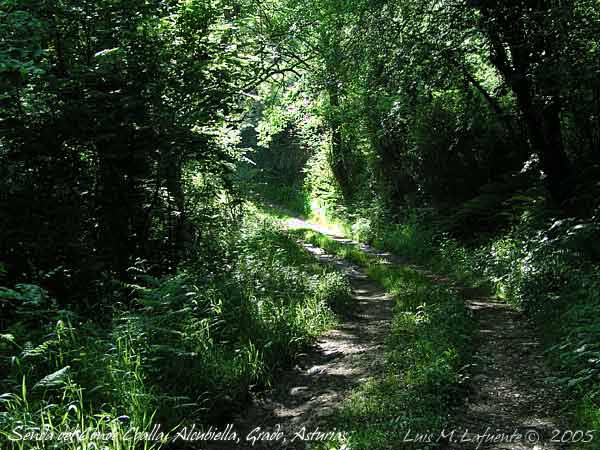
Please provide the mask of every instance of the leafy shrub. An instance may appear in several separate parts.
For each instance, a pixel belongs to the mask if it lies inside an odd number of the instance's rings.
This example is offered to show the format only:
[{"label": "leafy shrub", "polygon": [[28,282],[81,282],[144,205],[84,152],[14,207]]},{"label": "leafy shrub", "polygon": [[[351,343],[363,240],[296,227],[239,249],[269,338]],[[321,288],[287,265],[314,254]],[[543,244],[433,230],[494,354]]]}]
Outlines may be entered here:
[{"label": "leafy shrub", "polygon": [[410,215],[405,223],[399,224],[389,225],[376,231],[376,235],[372,240],[375,246],[387,249],[402,257],[407,257],[419,262],[423,262],[431,258],[433,251],[433,230],[426,227],[419,226],[420,220],[417,215]]}]

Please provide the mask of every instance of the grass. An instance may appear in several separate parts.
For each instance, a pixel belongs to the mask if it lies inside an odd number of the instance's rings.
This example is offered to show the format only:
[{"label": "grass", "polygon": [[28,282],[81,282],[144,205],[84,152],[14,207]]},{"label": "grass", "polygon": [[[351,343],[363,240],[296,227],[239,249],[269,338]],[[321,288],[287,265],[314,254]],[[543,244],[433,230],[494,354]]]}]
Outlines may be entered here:
[{"label": "grass", "polygon": [[345,439],[323,445],[319,448],[379,449],[384,448],[407,449],[428,448],[421,443],[409,442],[409,437],[419,433],[426,434],[443,428],[446,423],[451,406],[461,388],[461,369],[467,364],[473,327],[471,319],[461,299],[451,288],[434,283],[424,275],[410,268],[393,266],[366,254],[354,245],[337,242],[327,236],[311,230],[295,230],[294,234],[309,242],[365,268],[369,276],[384,286],[395,298],[394,313],[390,335],[386,343],[386,362],[384,375],[373,378],[356,390],[345,404],[335,422],[336,428],[350,431]]},{"label": "grass", "polygon": [[[193,264],[175,276],[157,279],[138,269],[133,283],[120,287],[130,292],[131,305],[113,304],[111,320],[101,322],[82,318],[62,309],[37,286],[25,285],[1,289],[0,294],[16,304],[16,317],[0,337],[1,392],[0,401],[0,447],[8,449],[30,448],[32,443],[26,432],[42,428],[54,435],[52,444],[61,433],[84,429],[87,448],[93,443],[110,450],[157,449],[163,445],[161,441],[143,441],[144,434],[159,424],[164,434],[191,421],[206,427],[226,423],[234,410],[243,407],[250,391],[267,387],[277,372],[292,363],[296,356],[336,322],[335,310],[345,311],[351,299],[349,285],[341,275],[316,263],[310,255],[270,219],[250,211],[239,233],[231,243],[230,265],[220,272],[195,272]],[[57,448],[69,450],[80,448],[82,442],[59,443]],[[139,432],[140,439],[130,439],[132,430]]]}]

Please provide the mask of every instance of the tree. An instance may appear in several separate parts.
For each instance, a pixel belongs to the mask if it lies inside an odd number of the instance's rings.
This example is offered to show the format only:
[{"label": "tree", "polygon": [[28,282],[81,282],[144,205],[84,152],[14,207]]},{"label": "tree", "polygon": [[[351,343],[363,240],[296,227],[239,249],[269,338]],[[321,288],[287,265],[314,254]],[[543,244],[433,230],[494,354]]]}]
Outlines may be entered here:
[{"label": "tree", "polygon": [[564,106],[564,98],[562,88],[564,54],[568,45],[570,23],[573,19],[574,1],[557,1],[543,2],[524,0],[515,0],[501,3],[488,1],[476,2],[481,14],[482,28],[489,40],[491,49],[491,60],[515,94],[519,108],[527,125],[532,146],[539,156],[544,170],[547,176],[547,186],[553,198],[559,202],[563,202],[573,194],[573,167],[564,147],[561,117],[561,112]]},{"label": "tree", "polygon": [[4,37],[0,53],[0,77],[2,92],[1,181],[0,226],[2,230],[2,253],[10,263],[8,268],[12,278],[33,277],[34,281],[50,272],[56,285],[69,292],[75,279],[84,293],[95,289],[89,282],[103,276],[126,277],[127,270],[138,258],[159,264],[162,271],[173,271],[185,252],[185,242],[192,235],[183,186],[183,170],[188,161],[197,160],[206,174],[224,177],[233,156],[217,144],[216,132],[239,108],[239,91],[257,76],[252,70],[247,76],[248,57],[240,50],[245,9],[235,2],[106,1],[71,0],[64,2],[17,0],[3,3],[0,11],[6,19],[0,27]]}]

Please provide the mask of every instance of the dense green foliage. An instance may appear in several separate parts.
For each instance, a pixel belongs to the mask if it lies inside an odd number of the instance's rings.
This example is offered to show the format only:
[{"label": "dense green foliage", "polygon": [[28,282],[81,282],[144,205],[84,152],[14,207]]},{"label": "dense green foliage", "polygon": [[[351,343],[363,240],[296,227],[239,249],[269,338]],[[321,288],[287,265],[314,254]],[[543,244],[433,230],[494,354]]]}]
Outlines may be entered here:
[{"label": "dense green foliage", "polygon": [[[247,204],[253,202],[336,224],[347,234],[494,293],[535,319],[548,344],[548,360],[563,373],[558,381],[573,393],[581,422],[597,429],[600,423],[599,295],[600,169],[600,6],[597,0],[506,1],[476,0],[132,0],[3,0],[0,13],[0,394],[0,431],[42,423],[64,430],[76,423],[106,432],[130,425],[144,430],[156,419],[171,427],[195,418],[207,424],[223,422],[261,388],[349,307],[349,286],[342,277],[316,265],[288,234]],[[396,445],[377,428],[391,416],[439,427],[456,383],[456,367],[467,347],[468,323],[455,294],[407,272],[385,268],[349,247],[339,248],[322,238],[303,236],[361,265],[399,299],[388,351],[388,376],[357,392],[342,418],[353,433],[352,448]],[[426,399],[427,408],[399,415],[416,395]],[[116,440],[111,448],[126,449],[137,444]],[[353,425],[367,421],[366,432]]]},{"label": "dense green foliage", "polygon": [[[12,430],[26,431],[45,422],[55,432],[91,427],[105,433],[114,428],[123,432],[115,449],[154,444],[140,438],[140,442],[125,440],[127,430],[151,431],[152,423],[161,423],[163,433],[191,418],[195,423],[218,424],[244,403],[252,386],[268,384],[274,371],[285,366],[321,333],[335,322],[334,310],[343,311],[348,308],[349,286],[342,276],[323,269],[293,240],[268,220],[250,214],[246,225],[231,243],[238,253],[237,263],[226,272],[208,280],[189,269],[174,277],[159,279],[140,272],[131,287],[135,309],[116,307],[111,322],[102,324],[60,309],[48,294],[35,285],[19,285],[13,290],[3,289],[2,297],[18,301],[17,320],[1,335],[0,350],[3,357],[3,387],[12,393],[2,396],[4,411],[0,416],[0,429],[5,438],[19,438]],[[76,441],[65,448],[80,448]],[[19,448],[27,448],[28,442],[21,442]],[[118,425],[125,415],[127,424]]]},{"label": "dense green foliage", "polygon": [[[519,0],[499,7],[490,2],[379,2],[361,1],[351,2],[313,1],[309,5],[291,0],[274,12],[271,32],[282,56],[305,70],[290,75],[265,94],[262,130],[278,133],[283,129],[296,128],[301,136],[309,134],[303,146],[323,151],[340,197],[347,206],[367,205],[374,189],[383,204],[393,212],[426,202],[438,208],[450,208],[475,196],[481,187],[504,181],[507,175],[524,170],[529,185],[536,184],[541,174],[552,200],[581,214],[589,213],[588,189],[595,189],[597,170],[599,142],[598,95],[598,43],[598,7],[593,1],[539,3]],[[325,187],[311,182],[308,187],[321,198]],[[290,37],[277,40],[285,26],[295,31]],[[319,170],[318,157],[309,162],[310,169]]]},{"label": "dense green foliage", "polygon": [[280,44],[282,54],[303,69],[270,87],[259,101],[261,116],[257,130],[281,137],[282,129],[293,129],[301,136],[300,147],[311,152],[304,168],[295,174],[305,181],[295,196],[276,197],[280,190],[260,191],[263,197],[326,223],[336,222],[340,231],[458,278],[465,283],[486,287],[536,319],[548,345],[548,359],[564,372],[559,380],[580,400],[580,416],[591,428],[597,427],[600,408],[598,401],[598,264],[600,119],[598,4],[593,1],[547,2],[518,1],[498,3],[484,0],[467,2],[361,1],[350,2],[312,1],[305,11],[303,3],[289,0],[275,13],[271,32],[274,40],[284,26],[296,31]]},{"label": "dense green foliage", "polygon": [[102,275],[123,274],[139,257],[163,265],[166,270],[180,259],[190,227],[188,215],[197,212],[186,207],[183,191],[185,163],[193,159],[207,180],[222,173],[228,156],[207,132],[231,108],[232,94],[226,80],[238,69],[230,60],[236,55],[224,51],[230,32],[223,26],[224,10],[217,5],[205,5],[194,2],[175,4],[159,2],[9,2],[2,5],[3,24],[2,77],[2,230],[2,253],[8,260],[8,279],[25,276],[37,282],[45,275],[45,283],[61,290],[61,298],[76,289],[78,301],[94,295],[95,283]]}]

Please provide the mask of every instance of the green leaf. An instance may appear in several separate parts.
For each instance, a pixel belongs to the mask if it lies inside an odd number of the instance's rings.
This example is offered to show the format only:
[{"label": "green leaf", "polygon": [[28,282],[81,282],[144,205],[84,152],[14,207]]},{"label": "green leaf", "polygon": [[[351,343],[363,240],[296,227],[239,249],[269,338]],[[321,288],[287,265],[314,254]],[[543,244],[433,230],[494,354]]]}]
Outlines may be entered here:
[{"label": "green leaf", "polygon": [[53,373],[48,375],[34,385],[33,389],[45,388],[44,389],[56,387],[63,385],[66,381],[68,377],[68,373],[70,369],[70,366],[67,366]]}]

